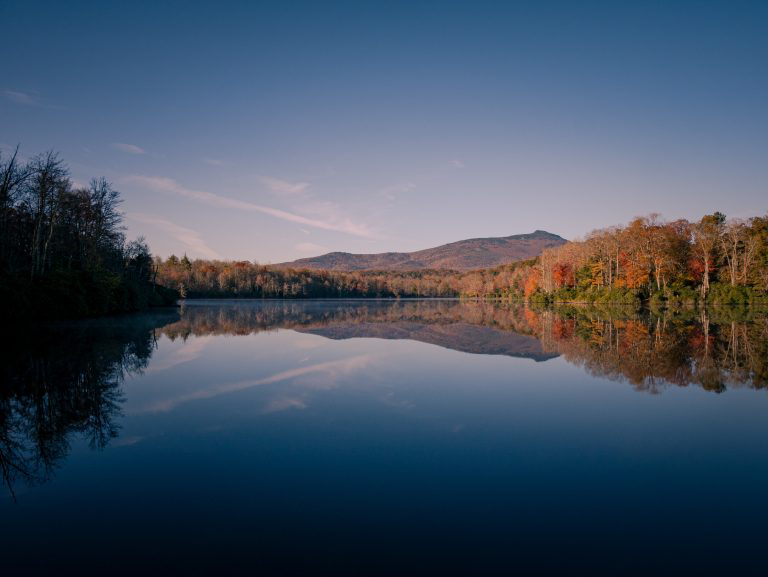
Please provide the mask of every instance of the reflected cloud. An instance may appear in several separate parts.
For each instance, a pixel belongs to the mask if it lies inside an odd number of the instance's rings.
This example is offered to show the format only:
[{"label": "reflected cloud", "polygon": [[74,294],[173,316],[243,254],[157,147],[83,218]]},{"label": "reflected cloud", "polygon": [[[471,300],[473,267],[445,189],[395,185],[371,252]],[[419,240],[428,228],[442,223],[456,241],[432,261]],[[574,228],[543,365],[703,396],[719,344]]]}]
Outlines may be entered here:
[{"label": "reflected cloud", "polygon": [[[330,361],[284,371],[266,377],[216,385],[209,388],[199,390],[163,400],[152,402],[149,406],[135,410],[133,414],[164,412],[170,411],[182,404],[197,400],[208,399],[223,395],[241,391],[256,387],[290,380],[307,375],[322,375],[322,378],[309,388],[327,388],[335,386],[341,377],[365,369],[374,360],[372,355],[364,354],[341,360]],[[319,387],[316,383],[321,383]]]},{"label": "reflected cloud", "polygon": [[140,442],[145,438],[142,436],[131,436],[119,438],[111,443],[113,447],[122,447],[131,446]]},{"label": "reflected cloud", "polygon": [[198,358],[206,347],[212,342],[215,337],[211,336],[198,336],[190,339],[185,342],[180,349],[175,351],[165,359],[158,359],[153,361],[146,370],[144,374],[150,374],[170,369],[181,364],[189,362]]},{"label": "reflected cloud", "polygon": [[416,407],[416,405],[412,400],[399,398],[396,395],[394,391],[389,391],[379,398],[380,402],[385,405],[403,410],[410,411]]},{"label": "reflected cloud", "polygon": [[307,407],[307,404],[304,399],[295,397],[287,397],[271,400],[273,401],[268,402],[264,409],[262,410],[262,414],[267,414],[279,412],[292,409],[303,409]]}]

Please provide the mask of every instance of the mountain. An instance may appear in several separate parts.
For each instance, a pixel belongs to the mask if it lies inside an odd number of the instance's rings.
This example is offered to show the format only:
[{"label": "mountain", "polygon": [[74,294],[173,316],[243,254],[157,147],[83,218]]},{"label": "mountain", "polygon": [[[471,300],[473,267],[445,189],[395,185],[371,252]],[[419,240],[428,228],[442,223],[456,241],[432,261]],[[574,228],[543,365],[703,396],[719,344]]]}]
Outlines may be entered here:
[{"label": "mountain", "polygon": [[436,269],[468,270],[491,267],[536,257],[546,248],[562,245],[568,241],[557,235],[539,229],[530,234],[522,234],[505,237],[478,238],[459,241],[423,250],[407,253],[354,254],[342,252],[333,252],[320,256],[300,259],[274,266],[345,271],[364,270],[403,270]]}]

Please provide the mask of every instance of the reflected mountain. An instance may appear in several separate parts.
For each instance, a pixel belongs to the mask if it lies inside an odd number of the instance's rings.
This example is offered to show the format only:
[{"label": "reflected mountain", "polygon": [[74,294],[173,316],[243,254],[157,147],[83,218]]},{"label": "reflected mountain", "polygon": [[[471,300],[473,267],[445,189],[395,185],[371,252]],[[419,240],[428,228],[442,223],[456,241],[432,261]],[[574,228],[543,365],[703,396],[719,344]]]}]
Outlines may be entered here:
[{"label": "reflected mountain", "polygon": [[556,353],[547,353],[542,350],[541,342],[533,336],[502,330],[492,327],[475,325],[459,322],[448,324],[424,324],[412,321],[387,323],[367,322],[354,325],[332,326],[298,330],[336,340],[355,338],[406,339],[435,345],[448,349],[474,354],[503,355],[513,357],[528,358],[538,361],[543,361],[560,356]]},{"label": "reflected mountain", "polygon": [[475,354],[502,355],[543,361],[557,357],[560,353],[543,351],[541,342],[530,329],[520,307],[501,307],[488,303],[424,300],[420,301],[255,301],[189,301],[183,306],[181,321],[163,328],[163,333],[173,338],[179,336],[229,334],[243,335],[282,328],[338,340],[353,338],[405,339],[436,345],[448,349]]},{"label": "reflected mountain", "polygon": [[0,467],[4,481],[14,497],[14,484],[21,482],[31,486],[51,479],[59,461],[69,453],[71,442],[76,435],[84,435],[92,448],[103,449],[118,432],[117,421],[123,396],[121,386],[126,375],[141,372],[147,365],[155,346],[154,329],[179,319],[178,313],[174,311],[95,320],[14,328],[13,341],[3,348],[0,369]]},{"label": "reflected mountain", "polygon": [[567,306],[550,309],[534,309],[520,305],[445,300],[397,301],[345,301],[189,301],[183,306],[180,320],[163,328],[162,333],[173,339],[192,335],[249,334],[278,329],[289,329],[333,339],[363,338],[406,339],[437,345],[448,349],[475,354],[501,355],[542,361],[561,356],[596,376],[629,383],[640,391],[658,392],[667,386],[698,386],[708,391],[721,392],[736,386],[763,388],[768,385],[768,311],[757,309],[716,308],[712,310],[638,311],[631,308],[608,308]]}]

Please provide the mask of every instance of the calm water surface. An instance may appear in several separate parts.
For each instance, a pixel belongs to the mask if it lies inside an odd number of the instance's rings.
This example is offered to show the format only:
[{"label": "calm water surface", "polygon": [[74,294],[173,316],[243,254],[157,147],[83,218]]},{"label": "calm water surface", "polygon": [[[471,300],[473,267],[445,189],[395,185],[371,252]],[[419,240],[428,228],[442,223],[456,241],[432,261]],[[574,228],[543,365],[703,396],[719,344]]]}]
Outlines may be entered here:
[{"label": "calm water surface", "polygon": [[0,454],[4,483],[0,506],[0,543],[4,574],[371,574],[617,574],[766,575],[765,535],[768,513],[768,320],[759,312],[723,310],[657,315],[627,311],[569,308],[541,312],[518,307],[448,301],[194,302],[175,309],[145,315],[13,330],[13,344],[3,350],[0,397]]}]

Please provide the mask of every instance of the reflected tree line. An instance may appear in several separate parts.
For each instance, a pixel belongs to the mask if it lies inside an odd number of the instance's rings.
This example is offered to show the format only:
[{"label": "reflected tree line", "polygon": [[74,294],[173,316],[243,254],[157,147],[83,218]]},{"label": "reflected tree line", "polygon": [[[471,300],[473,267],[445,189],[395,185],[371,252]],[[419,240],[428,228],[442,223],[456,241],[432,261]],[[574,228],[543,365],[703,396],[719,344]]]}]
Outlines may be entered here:
[{"label": "reflected tree line", "polygon": [[460,323],[491,327],[528,335],[532,333],[522,312],[524,308],[521,304],[507,307],[483,302],[461,303],[456,301],[338,301],[320,302],[278,301],[242,302],[230,305],[216,303],[213,307],[192,302],[182,303],[180,320],[162,328],[162,333],[171,339],[210,335],[245,335],[280,329],[310,329],[343,325],[413,323],[424,325],[444,325]]},{"label": "reflected tree line", "polygon": [[[448,334],[456,341],[455,350],[470,350],[459,341],[476,337],[467,327],[480,326],[496,329],[499,341],[508,332],[534,337],[540,341],[542,355],[560,355],[596,376],[628,382],[640,391],[657,392],[666,386],[699,386],[708,391],[722,392],[733,386],[768,387],[768,309],[722,307],[652,311],[635,310],[631,307],[605,307],[573,305],[542,307],[486,302],[430,301],[307,303],[292,301],[269,301],[249,304],[243,303],[226,306],[184,305],[180,320],[163,328],[162,333],[172,339],[186,339],[191,335],[250,334],[283,328],[305,331],[324,328],[360,325],[364,329],[347,335],[382,337],[376,326],[409,323],[420,325],[452,325],[461,329]],[[493,342],[484,342],[485,350],[474,347],[472,352],[488,352],[500,350]]]},{"label": "reflected tree line", "polygon": [[15,499],[14,486],[39,484],[51,478],[59,462],[69,453],[74,438],[84,437],[92,448],[102,449],[118,434],[118,420],[123,397],[122,384],[127,374],[140,372],[146,367],[155,345],[154,327],[175,319],[175,315],[152,316],[141,315],[120,320],[83,322],[57,326],[20,329],[14,336],[13,342],[4,348],[0,365],[0,381],[4,384],[0,391],[0,467],[5,485]]},{"label": "reflected tree line", "polygon": [[765,389],[768,385],[768,315],[767,311],[724,308],[679,311],[674,313],[628,313],[624,310],[572,306],[526,311],[529,325],[542,342],[544,350],[557,353],[596,376],[629,382],[638,390],[658,392],[667,385],[685,386],[694,385],[709,391],[722,392],[730,387],[741,386]]}]

